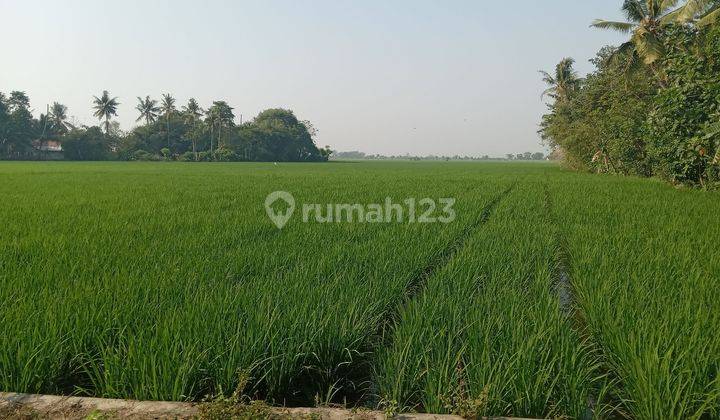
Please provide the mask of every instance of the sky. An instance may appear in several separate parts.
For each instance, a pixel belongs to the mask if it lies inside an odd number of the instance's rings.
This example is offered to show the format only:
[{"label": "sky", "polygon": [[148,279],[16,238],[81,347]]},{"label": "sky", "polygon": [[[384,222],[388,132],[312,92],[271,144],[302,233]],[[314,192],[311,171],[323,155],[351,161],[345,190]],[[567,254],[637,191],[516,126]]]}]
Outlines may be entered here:
[{"label": "sky", "polygon": [[193,96],[205,107],[214,100],[227,100],[239,118],[250,119],[266,108],[291,108],[301,120],[310,120],[318,130],[317,145],[329,145],[335,150],[385,154],[499,156],[509,153],[544,151],[537,133],[539,119],[546,109],[540,97],[544,88],[538,69],[550,71],[564,57],[575,57],[581,75],[593,70],[588,61],[602,45],[622,43],[624,35],[588,28],[594,18],[621,19],[620,0],[518,0],[511,2],[444,0],[267,0],[259,1],[207,0],[107,1],[87,0],[0,0],[0,91],[25,90],[37,115],[55,100],[68,106],[70,115],[83,124],[97,124],[91,109],[92,96],[107,90],[120,101],[118,120],[125,131],[137,125],[136,96],[173,94],[181,105]]}]

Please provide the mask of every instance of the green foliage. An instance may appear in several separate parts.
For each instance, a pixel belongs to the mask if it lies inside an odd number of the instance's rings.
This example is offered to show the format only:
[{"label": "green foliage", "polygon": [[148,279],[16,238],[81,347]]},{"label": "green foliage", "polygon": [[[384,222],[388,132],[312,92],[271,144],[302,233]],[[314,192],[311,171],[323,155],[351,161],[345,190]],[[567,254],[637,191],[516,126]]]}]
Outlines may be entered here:
[{"label": "green foliage", "polygon": [[109,135],[110,133],[110,120],[113,116],[117,116],[117,108],[119,104],[117,97],[111,98],[107,90],[105,90],[100,97],[94,96],[93,102],[94,116],[101,120],[105,119],[105,133]]},{"label": "green foliage", "polygon": [[136,109],[140,114],[136,121],[144,120],[146,124],[149,124],[155,122],[158,116],[161,109],[157,104],[157,100],[153,100],[148,96],[144,99],[138,96],[138,104],[136,107]]},{"label": "green foliage", "polygon": [[232,150],[225,148],[219,148],[214,153],[214,161],[225,162],[234,161],[238,160],[236,154]]},{"label": "green foliage", "polygon": [[672,189],[661,183],[631,178],[589,177],[582,174],[555,174],[548,177],[550,193],[555,197],[555,207],[570,255],[568,270],[578,306],[591,336],[601,352],[604,370],[616,381],[608,391],[608,396],[619,404],[618,411],[630,419],[712,419],[720,417],[720,336],[714,332],[720,324],[720,289],[716,286],[720,275],[720,261],[717,257],[717,239],[720,235],[720,224],[712,222],[720,211],[718,193]]},{"label": "green foliage", "polygon": [[[557,98],[549,107],[549,113],[543,116],[540,132],[545,142],[554,149],[561,151],[566,165],[576,169],[644,176],[656,176],[676,184],[712,188],[720,186],[718,162],[715,158],[720,142],[716,123],[720,118],[720,27],[714,26],[698,29],[690,25],[678,25],[669,21],[663,23],[655,41],[660,42],[662,53],[652,57],[652,65],[628,67],[637,51],[624,48],[604,48],[593,61],[597,68],[567,100]],[[701,15],[696,7],[691,15]],[[553,80],[546,79],[552,89]],[[681,10],[694,4],[688,3]]]},{"label": "green foliage", "polygon": [[[587,408],[586,402],[600,387],[603,375],[594,368],[597,362],[590,348],[574,330],[572,321],[565,316],[553,285],[556,281],[552,268],[556,266],[557,226],[549,212],[543,185],[534,179],[518,186],[506,196],[501,198],[485,223],[473,230],[465,245],[449,263],[427,280],[423,296],[402,308],[393,331],[393,342],[380,355],[376,376],[381,394],[387,400],[395,400],[402,407],[436,413],[454,413],[469,418],[500,416],[541,418],[583,417]],[[495,197],[486,194],[485,203],[477,205],[486,205]]]},{"label": "green foliage", "polygon": [[[41,153],[43,144],[50,140],[60,141],[69,148],[63,157],[68,160],[107,159],[132,160],[155,160],[161,157],[166,160],[201,161],[326,161],[331,153],[329,149],[319,150],[313,139],[317,131],[310,122],[298,120],[290,110],[272,109],[261,112],[255,120],[241,125],[235,125],[233,108],[224,101],[215,101],[205,113],[194,98],[178,112],[173,96],[164,94],[161,103],[149,97],[138,97],[138,121],[145,122],[128,133],[121,132],[118,123],[110,120],[117,115],[118,100],[105,91],[93,100],[94,115],[103,122],[106,138],[104,142],[93,138],[93,133],[85,135],[89,128],[72,126],[67,120],[67,108],[58,102],[54,103],[50,113],[35,119],[30,111],[30,100],[24,92],[14,91],[7,97],[0,92],[0,159],[38,159],[46,157]],[[191,159],[188,153],[198,156]]]},{"label": "green foliage", "polygon": [[[417,410],[456,413],[468,417],[499,416],[705,419],[720,416],[720,336],[716,332],[720,317],[719,260],[716,256],[720,225],[709,222],[720,210],[716,193],[680,190],[638,178],[600,177],[563,171],[550,164],[368,162],[349,165],[195,164],[165,163],[5,163],[0,166],[3,221],[0,237],[0,313],[0,386],[3,390],[162,400],[206,400],[205,413],[212,418],[264,416],[268,405],[309,405],[316,401],[384,408],[388,414]],[[267,219],[261,203],[278,185],[292,192],[299,203],[379,203],[386,197],[457,197],[457,220],[450,224],[300,223],[296,217],[280,232]]]},{"label": "green foliage", "polygon": [[678,27],[668,34],[666,42],[668,52],[663,62],[667,74],[668,84],[658,92],[654,99],[654,111],[648,121],[649,152],[659,175],[676,183],[696,185],[719,183],[717,162],[713,163],[716,152],[720,146],[720,136],[717,129],[717,125],[720,118],[720,27],[711,28],[708,32],[698,32],[688,28]]},{"label": "green foliage", "polygon": [[[0,389],[63,394],[81,386],[84,393],[102,396],[165,400],[193,399],[237,388],[239,370],[250,372],[252,379],[245,393],[275,403],[312,403],[317,395],[332,395],[333,404],[364,394],[369,376],[369,363],[380,329],[401,301],[418,268],[440,251],[472,220],[478,199],[506,185],[503,167],[489,165],[486,177],[474,165],[435,163],[419,169],[416,163],[398,163],[372,169],[353,165],[298,165],[246,164],[189,165],[163,162],[140,165],[62,162],[53,166],[30,163],[0,165],[2,195],[14,198],[0,205],[5,222],[0,233],[0,283],[0,302],[0,323],[6,330],[0,337]],[[299,201],[328,203],[381,202],[387,197],[442,197],[458,195],[458,222],[451,224],[322,224],[293,221],[281,232],[268,220],[260,204],[278,184],[290,189]],[[397,247],[398,243],[423,245]]]},{"label": "green foliage", "polygon": [[651,101],[656,88],[651,74],[646,71],[638,71],[628,74],[621,60],[610,60],[619,53],[615,49],[607,47],[600,51],[593,61],[598,69],[586,77],[581,88],[566,101],[555,101],[549,108],[551,112],[544,117],[541,126],[541,135],[551,147],[562,149],[565,154],[566,163],[573,168],[597,171],[649,176],[650,170],[645,154],[644,131],[644,123],[651,109]]},{"label": "green foliage", "polygon": [[126,160],[147,161],[155,161],[159,160],[159,156],[151,154],[144,150],[140,149],[133,152],[132,156],[128,159]]},{"label": "green foliage", "polygon": [[182,154],[178,157],[178,160],[184,162],[188,162],[195,161],[197,156],[196,153],[188,151]]},{"label": "green foliage", "polygon": [[74,129],[63,137],[62,146],[66,158],[70,160],[106,160],[110,153],[107,136],[103,133],[99,127],[93,127]]},{"label": "green foliage", "polygon": [[37,136],[37,126],[29,109],[29,100],[27,96],[24,92],[14,91],[7,98],[0,92],[0,156],[10,159],[24,159],[31,158],[34,152],[32,142]]}]

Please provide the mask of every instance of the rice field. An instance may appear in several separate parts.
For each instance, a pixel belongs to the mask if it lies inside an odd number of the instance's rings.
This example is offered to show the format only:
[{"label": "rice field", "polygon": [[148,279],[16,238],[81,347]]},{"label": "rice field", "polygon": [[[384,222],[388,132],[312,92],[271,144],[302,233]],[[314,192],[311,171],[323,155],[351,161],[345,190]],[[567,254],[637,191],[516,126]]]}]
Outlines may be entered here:
[{"label": "rice field", "polygon": [[[591,418],[720,418],[720,222],[720,197],[715,193],[675,190],[657,181],[573,173],[545,163],[375,162],[307,164],[243,164],[0,162],[0,327],[0,391],[83,395],[154,400],[200,401],[208,395],[229,394],[241,385],[245,395],[279,405],[309,406],[334,403],[403,412],[454,413],[464,415]],[[449,223],[333,223],[302,222],[298,213],[280,230],[266,216],[265,196],[279,190],[291,192],[298,203],[382,203],[387,200],[454,198],[455,220]]]}]

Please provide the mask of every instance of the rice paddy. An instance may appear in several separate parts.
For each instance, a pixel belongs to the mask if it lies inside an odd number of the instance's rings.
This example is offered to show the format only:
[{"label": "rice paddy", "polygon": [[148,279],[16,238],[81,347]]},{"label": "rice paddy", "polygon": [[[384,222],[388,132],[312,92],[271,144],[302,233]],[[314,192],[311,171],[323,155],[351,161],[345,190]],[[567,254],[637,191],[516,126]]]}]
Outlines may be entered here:
[{"label": "rice paddy", "polygon": [[[159,400],[198,401],[209,395],[229,394],[241,385],[243,394],[279,405],[318,405],[334,403],[398,411],[539,417],[719,418],[720,414],[720,294],[719,199],[716,193],[677,190],[656,181],[570,173],[546,163],[377,162],[305,164],[54,163],[0,163],[0,244],[0,391],[6,391]],[[263,204],[268,193],[279,190],[291,192],[298,203],[382,203],[389,197],[400,203],[407,199],[454,197],[456,218],[452,223],[303,223],[297,215],[281,230],[270,222]]]}]

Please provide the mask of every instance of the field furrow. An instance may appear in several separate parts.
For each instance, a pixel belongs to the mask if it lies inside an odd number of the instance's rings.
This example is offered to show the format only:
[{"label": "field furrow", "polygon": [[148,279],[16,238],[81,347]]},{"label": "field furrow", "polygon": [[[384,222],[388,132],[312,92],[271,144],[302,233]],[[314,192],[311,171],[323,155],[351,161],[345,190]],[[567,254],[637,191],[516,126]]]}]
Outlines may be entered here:
[{"label": "field furrow", "polygon": [[[3,223],[0,229],[0,391],[197,402],[209,395],[241,394],[277,405],[300,406],[335,403],[397,411],[419,411],[470,416],[684,418],[720,417],[720,340],[715,332],[720,324],[718,195],[673,189],[647,180],[592,176],[565,172],[552,165],[394,162],[302,165],[232,164],[185,165],[154,163],[6,163],[0,166]],[[456,220],[447,223],[389,222],[302,220],[304,205],[398,203],[425,198],[455,198]],[[297,210],[283,229],[278,229],[266,215],[265,197],[275,190],[293,194]]]},{"label": "field furrow", "polygon": [[[267,165],[211,167],[201,176],[183,177],[182,188],[178,188],[177,167],[138,165],[141,170],[124,172],[114,165],[83,166],[78,173],[60,171],[65,165],[51,166],[48,173],[36,174],[12,167],[3,188],[10,195],[23,187],[45,197],[45,206],[38,206],[35,196],[21,195],[3,205],[10,220],[2,232],[4,242],[12,245],[2,249],[4,287],[0,297],[11,304],[2,306],[0,318],[7,327],[0,350],[3,389],[28,392],[80,392],[100,396],[174,400],[197,399],[208,393],[233,391],[243,377],[250,380],[244,392],[283,404],[311,404],[317,399],[359,398],[368,370],[367,355],[375,346],[378,328],[412,288],[418,272],[445,250],[476,217],[483,202],[500,193],[511,182],[490,175],[480,186],[470,188],[479,178],[467,171],[434,171],[403,178],[403,169],[370,171],[365,168],[336,170],[336,166],[292,167],[273,172]],[[267,193],[279,189],[291,190],[299,202],[340,203],[381,203],[388,196],[401,203],[405,197],[454,196],[458,199],[458,221],[450,224],[344,224],[292,223],[280,232],[266,220],[262,204]],[[317,170],[328,182],[318,185],[308,175]]]},{"label": "field furrow", "polygon": [[716,196],[690,191],[675,191],[661,184],[612,178],[590,178],[586,176],[566,174],[552,177],[551,189],[560,215],[564,220],[563,229],[571,255],[570,272],[577,303],[585,317],[589,332],[602,350],[603,365],[615,380],[611,396],[619,406],[618,412],[634,418],[714,418],[720,415],[720,380],[717,375],[720,364],[720,341],[717,331],[720,321],[720,258],[717,252],[717,239],[720,235],[720,226],[712,221],[720,210]]},{"label": "field furrow", "polygon": [[596,385],[592,356],[563,313],[557,295],[552,291],[554,254],[554,228],[544,213],[543,190],[537,182],[523,182],[499,205],[493,217],[475,233],[464,248],[445,268],[429,279],[424,293],[403,310],[396,326],[392,345],[381,355],[376,374],[380,391],[386,402],[402,409],[418,409],[433,412],[454,412],[466,415],[508,415],[521,416],[584,415],[588,399]]}]

